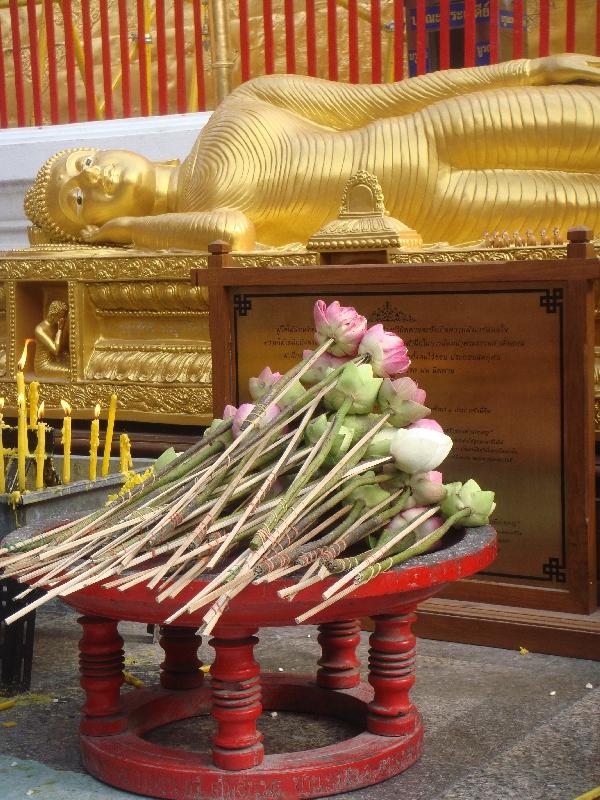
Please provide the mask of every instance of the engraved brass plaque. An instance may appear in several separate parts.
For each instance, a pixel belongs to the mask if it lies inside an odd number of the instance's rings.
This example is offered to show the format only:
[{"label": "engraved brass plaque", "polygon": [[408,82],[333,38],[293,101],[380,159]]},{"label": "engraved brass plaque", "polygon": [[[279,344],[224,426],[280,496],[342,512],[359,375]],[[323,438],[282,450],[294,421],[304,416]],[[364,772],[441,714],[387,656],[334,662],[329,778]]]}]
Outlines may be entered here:
[{"label": "engraved brass plaque", "polygon": [[426,391],[433,418],[437,419],[454,441],[453,451],[442,467],[445,481],[475,479],[485,488],[496,490],[497,508],[493,522],[499,533],[500,556],[482,579],[532,586],[566,582],[562,425],[562,361],[563,291],[560,286],[488,285],[481,287],[431,289],[423,286],[405,291],[383,289],[346,295],[315,290],[295,293],[270,290],[234,294],[234,334],[237,346],[235,366],[240,403],[248,400],[247,381],[266,365],[284,372],[300,359],[303,348],[313,348],[312,305],[318,296],[355,306],[372,324],[380,322],[403,337],[413,361],[409,373]]}]

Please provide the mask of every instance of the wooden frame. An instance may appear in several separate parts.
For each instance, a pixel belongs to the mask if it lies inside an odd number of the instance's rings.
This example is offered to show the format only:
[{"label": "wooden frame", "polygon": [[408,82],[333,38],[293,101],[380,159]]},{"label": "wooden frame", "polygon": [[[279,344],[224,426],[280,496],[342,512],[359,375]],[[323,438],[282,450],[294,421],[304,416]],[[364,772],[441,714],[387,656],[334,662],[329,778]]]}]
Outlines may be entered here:
[{"label": "wooden frame", "polygon": [[233,297],[242,294],[257,296],[281,292],[336,296],[361,293],[376,287],[391,291],[425,286],[455,291],[476,286],[500,291],[511,286],[550,289],[561,305],[561,359],[562,457],[563,461],[562,504],[564,515],[564,565],[556,565],[569,574],[564,580],[536,586],[515,584],[501,579],[463,581],[446,592],[447,602],[457,601],[542,609],[555,613],[592,613],[597,604],[596,545],[594,514],[593,331],[593,281],[600,276],[599,262],[592,254],[585,236],[571,237],[568,259],[541,260],[536,262],[374,265],[239,268],[231,266],[227,244],[212,244],[208,270],[193,270],[193,281],[209,289],[210,329],[213,352],[213,393],[215,414],[219,416],[225,403],[236,401],[236,343]]}]

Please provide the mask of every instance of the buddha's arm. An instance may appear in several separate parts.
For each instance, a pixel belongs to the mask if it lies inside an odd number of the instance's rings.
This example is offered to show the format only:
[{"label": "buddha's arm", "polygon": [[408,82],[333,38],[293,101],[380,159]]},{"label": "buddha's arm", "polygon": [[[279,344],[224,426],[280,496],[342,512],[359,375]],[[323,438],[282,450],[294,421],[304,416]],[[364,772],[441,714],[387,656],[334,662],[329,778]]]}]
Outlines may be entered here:
[{"label": "buddha's arm", "polygon": [[600,82],[600,60],[577,54],[566,54],[537,59],[521,59],[488,66],[439,71],[389,84],[361,85],[340,83],[294,75],[262,76],[241,85],[219,107],[217,114],[226,113],[239,97],[252,97],[294,112],[307,119],[335,129],[342,130],[361,126],[376,119],[413,113],[438,101],[473,92],[504,87],[534,85],[546,85],[579,81]]},{"label": "buddha's arm", "polygon": [[218,209],[208,212],[170,213],[145,217],[121,217],[110,221],[101,227],[82,231],[82,237],[85,241],[131,245],[147,249],[177,249],[206,250],[209,243],[218,239],[223,239],[229,242],[234,250],[252,250],[255,246],[255,235],[253,223],[242,213],[233,209]]},{"label": "buddha's arm", "polygon": [[44,321],[37,325],[34,332],[35,334],[36,341],[54,355],[57,356],[61,353],[64,345],[63,336],[63,329],[59,326],[55,334],[52,335],[50,324]]}]

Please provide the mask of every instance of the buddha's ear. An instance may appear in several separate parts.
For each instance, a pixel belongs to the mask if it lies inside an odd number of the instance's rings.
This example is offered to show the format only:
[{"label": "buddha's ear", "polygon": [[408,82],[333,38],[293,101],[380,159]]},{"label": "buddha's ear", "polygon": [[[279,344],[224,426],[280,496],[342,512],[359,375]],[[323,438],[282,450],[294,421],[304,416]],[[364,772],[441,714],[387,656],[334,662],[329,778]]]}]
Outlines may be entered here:
[{"label": "buddha's ear", "polygon": [[157,163],[161,165],[167,166],[171,166],[176,167],[180,166],[181,162],[179,159],[172,159],[170,160],[164,160],[156,162]]}]

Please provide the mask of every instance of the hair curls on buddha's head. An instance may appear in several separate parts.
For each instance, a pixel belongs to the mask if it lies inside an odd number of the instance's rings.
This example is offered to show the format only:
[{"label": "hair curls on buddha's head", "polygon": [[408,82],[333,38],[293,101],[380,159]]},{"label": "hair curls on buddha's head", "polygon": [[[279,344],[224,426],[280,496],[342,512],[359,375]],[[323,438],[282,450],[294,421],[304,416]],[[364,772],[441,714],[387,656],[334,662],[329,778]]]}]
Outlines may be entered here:
[{"label": "hair curls on buddha's head", "polygon": [[53,300],[49,305],[46,314],[46,318],[48,322],[57,324],[62,319],[66,318],[68,311],[68,306],[64,301],[58,300]]},{"label": "hair curls on buddha's head", "polygon": [[60,212],[56,203],[50,203],[49,192],[52,182],[52,172],[56,164],[74,152],[89,152],[91,148],[86,147],[61,150],[49,158],[39,170],[32,186],[27,190],[24,200],[24,208],[26,216],[33,224],[36,230],[36,234],[42,233],[44,238],[50,242],[77,242],[84,241],[65,226],[72,228],[72,224]]}]

